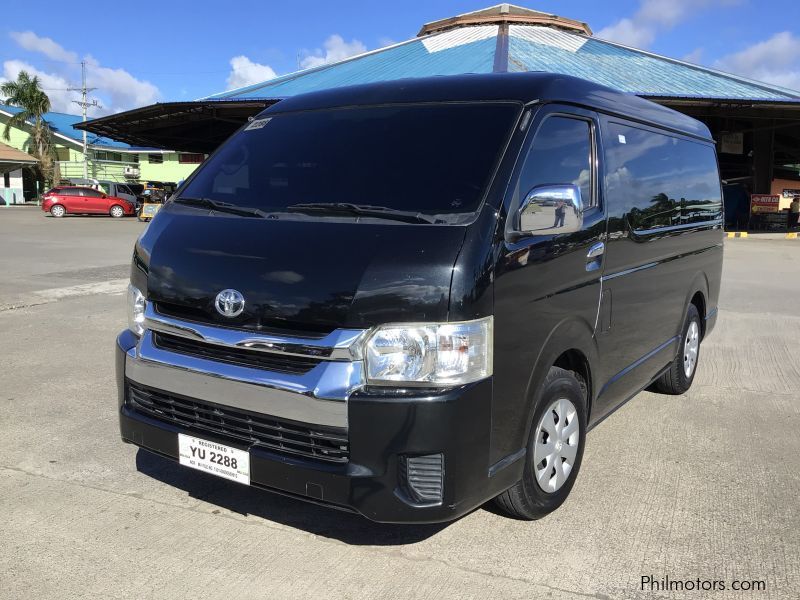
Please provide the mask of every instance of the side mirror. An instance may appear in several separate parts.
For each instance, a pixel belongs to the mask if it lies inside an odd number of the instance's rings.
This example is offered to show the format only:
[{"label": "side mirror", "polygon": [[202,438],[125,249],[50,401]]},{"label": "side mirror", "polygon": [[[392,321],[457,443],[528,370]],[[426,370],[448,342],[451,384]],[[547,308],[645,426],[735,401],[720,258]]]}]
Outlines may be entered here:
[{"label": "side mirror", "polygon": [[538,235],[545,235],[569,233],[581,231],[583,223],[583,205],[579,186],[565,184],[563,185],[547,185],[535,187],[529,191],[518,210],[516,224],[517,232]]}]

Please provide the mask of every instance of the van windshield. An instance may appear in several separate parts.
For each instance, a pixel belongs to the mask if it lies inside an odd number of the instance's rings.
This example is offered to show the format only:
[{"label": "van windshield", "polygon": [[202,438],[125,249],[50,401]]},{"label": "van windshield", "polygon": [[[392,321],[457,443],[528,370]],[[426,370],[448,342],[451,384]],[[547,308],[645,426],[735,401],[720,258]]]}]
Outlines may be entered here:
[{"label": "van windshield", "polygon": [[346,204],[439,216],[471,213],[478,209],[490,177],[520,109],[516,103],[444,103],[343,108],[265,115],[251,122],[205,163],[179,195],[185,199],[205,199],[235,207],[255,208],[265,212],[280,212],[290,207],[309,204],[322,205]]}]

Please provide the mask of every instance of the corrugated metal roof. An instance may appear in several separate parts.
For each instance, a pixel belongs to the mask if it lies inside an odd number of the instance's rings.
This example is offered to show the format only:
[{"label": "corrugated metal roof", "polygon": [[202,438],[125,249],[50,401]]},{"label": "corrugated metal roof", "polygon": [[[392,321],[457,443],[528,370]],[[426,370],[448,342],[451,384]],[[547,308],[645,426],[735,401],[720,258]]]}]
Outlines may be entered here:
[{"label": "corrugated metal roof", "polygon": [[487,73],[492,71],[498,26],[493,24],[475,27],[466,27],[408,41],[379,50],[352,57],[343,61],[287,75],[252,86],[215,95],[209,98],[279,98],[327,88],[405,78],[472,73]]},{"label": "corrugated metal roof", "polygon": [[[243,88],[213,95],[208,99],[282,98],[306,92],[349,85],[413,77],[492,72],[495,64],[508,65],[508,71],[543,71],[577,76],[622,91],[644,96],[799,102],[800,93],[764,83],[754,81],[587,36],[548,27],[510,24],[506,34],[496,25],[465,26],[417,38],[320,67],[297,72]],[[508,53],[508,60],[494,61],[497,48]],[[497,35],[507,35],[508,43],[498,43]]]},{"label": "corrugated metal roof", "polygon": [[[78,130],[73,127],[76,123],[82,122],[82,116],[56,112],[48,112],[43,115],[44,120],[46,121],[53,132],[71,139],[76,142],[82,143],[82,131]],[[133,147],[128,144],[92,134],[87,134],[87,142],[94,147],[124,150],[139,149]],[[7,105],[0,105],[0,111],[12,114],[17,114],[23,110],[19,107]],[[140,148],[144,151],[148,148]]]},{"label": "corrugated metal roof", "polygon": [[645,96],[676,96],[700,98],[770,100],[800,100],[800,92],[793,95],[782,88],[748,80],[735,76],[597,39],[542,27],[511,25],[509,29],[509,71],[551,71],[583,78],[622,91]]}]

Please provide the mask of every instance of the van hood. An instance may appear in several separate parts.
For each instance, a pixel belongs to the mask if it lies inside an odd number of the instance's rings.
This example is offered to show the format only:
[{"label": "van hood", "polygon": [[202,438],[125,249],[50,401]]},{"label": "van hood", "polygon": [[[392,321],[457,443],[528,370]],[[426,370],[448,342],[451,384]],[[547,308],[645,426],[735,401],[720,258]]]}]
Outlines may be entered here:
[{"label": "van hood", "polygon": [[[179,317],[234,327],[296,330],[325,333],[337,328],[364,328],[386,322],[446,321],[452,269],[464,239],[466,226],[411,225],[385,221],[360,222],[317,218],[278,220],[216,214],[174,206],[163,208],[137,243],[135,259],[147,273],[146,295],[159,311]],[[245,311],[234,319],[220,315],[215,308],[216,295],[224,289],[237,289],[245,298]]]}]

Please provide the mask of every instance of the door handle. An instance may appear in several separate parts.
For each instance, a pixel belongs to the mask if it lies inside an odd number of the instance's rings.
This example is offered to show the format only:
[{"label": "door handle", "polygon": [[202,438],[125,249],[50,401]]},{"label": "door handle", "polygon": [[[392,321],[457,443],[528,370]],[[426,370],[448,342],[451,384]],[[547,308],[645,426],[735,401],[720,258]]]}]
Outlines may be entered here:
[{"label": "door handle", "polygon": [[594,271],[599,269],[602,263],[602,259],[605,251],[605,246],[603,242],[599,242],[591,246],[587,253],[586,271]]}]

